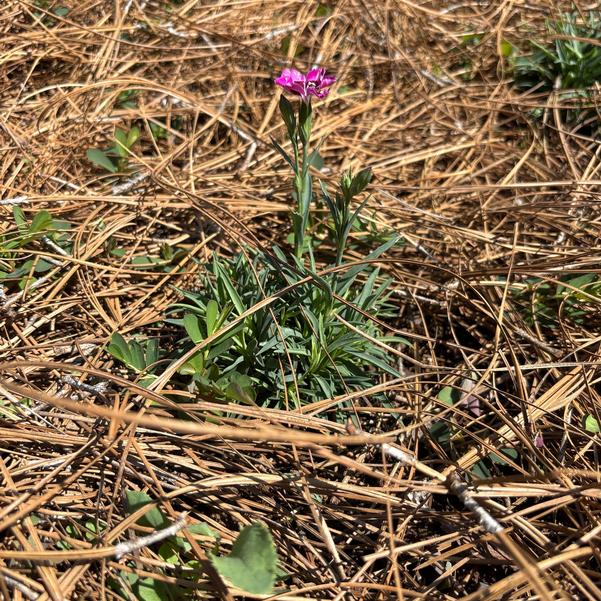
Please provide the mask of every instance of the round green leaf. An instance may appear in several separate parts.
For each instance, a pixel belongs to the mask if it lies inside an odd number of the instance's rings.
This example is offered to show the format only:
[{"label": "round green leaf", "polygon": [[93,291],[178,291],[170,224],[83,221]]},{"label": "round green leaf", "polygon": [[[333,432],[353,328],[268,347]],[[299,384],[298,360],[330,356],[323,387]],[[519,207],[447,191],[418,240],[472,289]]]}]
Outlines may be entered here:
[{"label": "round green leaf", "polygon": [[236,540],[232,548],[232,552],[226,557],[220,557],[210,556],[212,563],[220,575],[230,581],[233,585],[250,593],[259,594],[271,594],[278,570],[277,565],[277,553],[269,530],[260,523],[256,522],[244,528]]}]

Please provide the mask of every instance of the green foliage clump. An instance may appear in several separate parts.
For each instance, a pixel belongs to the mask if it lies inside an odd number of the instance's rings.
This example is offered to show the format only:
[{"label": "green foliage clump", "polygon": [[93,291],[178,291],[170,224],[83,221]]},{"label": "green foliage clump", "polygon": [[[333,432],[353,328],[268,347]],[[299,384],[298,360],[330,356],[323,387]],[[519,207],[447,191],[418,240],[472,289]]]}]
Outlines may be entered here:
[{"label": "green foliage clump", "polygon": [[71,248],[68,232],[71,226],[68,222],[54,218],[48,211],[44,210],[38,212],[29,220],[19,205],[13,207],[13,218],[16,227],[7,230],[0,238],[0,283],[10,287],[16,283],[21,290],[33,283],[37,277],[53,269],[56,265],[56,261],[42,259],[39,254],[30,253],[40,242],[54,245],[53,253],[57,249],[68,254]]},{"label": "green foliage clump", "polygon": [[[379,271],[365,266],[354,267],[344,273],[294,286],[282,295],[281,291],[299,281],[299,274],[284,264],[258,253],[251,260],[242,254],[232,259],[214,258],[211,268],[202,281],[202,293],[184,292],[185,301],[171,308],[182,316],[169,321],[184,328],[186,334],[181,341],[180,355],[203,342],[203,347],[184,364],[179,374],[190,376],[200,392],[218,397],[271,406],[296,406],[370,387],[377,382],[376,370],[398,376],[390,361],[389,353],[373,340],[386,344],[403,340],[383,337],[380,327],[366,316],[372,312],[383,318],[392,316],[393,308],[388,302],[389,279],[378,282]],[[277,297],[269,306],[261,306],[263,299]],[[397,240],[392,240],[376,251],[376,256]],[[364,282],[357,281],[361,271],[366,276]],[[213,337],[221,327],[225,333]]]},{"label": "green foliage clump", "polygon": [[[366,168],[354,173],[350,168],[342,174],[335,190],[320,182],[321,202],[328,210],[326,251],[319,256],[320,265],[331,264],[325,276],[319,276],[316,255],[322,248],[311,222],[311,212],[316,200],[313,187],[313,172],[323,169],[323,160],[319,153],[321,142],[311,149],[313,118],[312,96],[325,97],[336,79],[321,68],[303,75],[296,71],[284,70],[279,83],[288,91],[302,97],[297,110],[285,96],[280,97],[279,107],[290,144],[288,152],[273,138],[273,146],[290,167],[293,208],[291,212],[291,238],[293,253],[289,257],[276,245],[272,254],[249,249],[232,258],[215,258],[201,277],[200,292],[183,291],[183,300],[170,308],[165,322],[176,327],[171,352],[163,353],[154,343],[128,342],[115,333],[107,351],[141,377],[141,383],[151,382],[165,365],[170,365],[169,373],[176,372],[173,387],[197,392],[202,398],[281,408],[294,408],[373,387],[386,375],[397,377],[390,345],[407,341],[383,334],[380,320],[394,316],[394,307],[389,301],[390,279],[382,278],[372,262],[398,242],[398,237],[385,234],[384,242],[361,263],[341,269],[351,233],[359,229],[374,241],[374,232],[361,221],[360,214],[370,197],[359,199],[374,177],[371,168]],[[121,147],[128,147],[129,137],[122,132]],[[335,261],[331,261],[331,247],[335,249]],[[287,77],[301,78],[296,83],[289,81]]]},{"label": "green foliage clump", "polygon": [[[228,555],[221,555],[220,536],[204,522],[185,526],[188,533],[200,537],[201,545],[209,544],[208,556],[214,568],[220,576],[235,586],[250,593],[271,594],[276,582],[283,580],[288,576],[280,569],[277,551],[270,532],[263,524],[256,522],[243,528],[233,544],[231,551]],[[109,587],[120,597],[126,599],[134,598],[143,601],[177,601],[191,598],[190,591],[178,586],[169,585],[157,578],[142,577],[135,574],[135,562],[127,559],[117,578],[109,578]],[[197,582],[205,570],[198,560],[191,545],[182,533],[178,532],[152,544],[154,552],[165,562],[175,567],[192,582]],[[159,531],[170,527],[170,521],[158,506],[152,506],[136,520],[137,525]],[[149,495],[141,491],[128,489],[124,492],[127,512],[132,514],[155,502]],[[164,576],[163,569],[158,571]]]},{"label": "green foliage clump", "polygon": [[95,148],[88,149],[86,154],[89,161],[111,173],[126,172],[131,149],[140,137],[141,133],[139,127],[135,126],[126,131],[117,128],[115,132],[114,145],[104,150]]},{"label": "green foliage clump", "polygon": [[575,277],[567,276],[560,278],[560,283],[554,283],[535,278],[528,280],[525,285],[514,290],[513,296],[526,322],[530,325],[536,325],[550,329],[558,326],[561,320],[577,325],[584,325],[590,322],[592,315],[599,312],[601,301],[601,281],[598,275],[593,273],[587,273]]},{"label": "green foliage clump", "polygon": [[[514,46],[508,59],[513,72],[515,85],[520,90],[532,90],[539,92],[561,91],[559,98],[562,102],[570,102],[575,108],[565,111],[566,119],[573,122],[590,116],[591,112],[585,105],[590,102],[590,91],[601,79],[601,13],[591,11],[584,22],[576,13],[565,13],[558,21],[548,21],[547,25],[550,41],[529,40],[527,52],[519,52]],[[542,116],[542,109],[538,109],[533,116]]]},{"label": "green foliage clump", "polygon": [[512,60],[515,76],[515,84],[522,89],[529,89],[535,87],[540,91],[552,91],[557,82],[560,89],[587,89],[601,79],[601,46],[590,42],[592,41],[601,42],[601,13],[590,12],[587,22],[581,23],[577,14],[564,14],[561,19],[555,22],[548,22],[549,34],[556,39],[548,42],[530,41],[530,53],[516,56]]}]

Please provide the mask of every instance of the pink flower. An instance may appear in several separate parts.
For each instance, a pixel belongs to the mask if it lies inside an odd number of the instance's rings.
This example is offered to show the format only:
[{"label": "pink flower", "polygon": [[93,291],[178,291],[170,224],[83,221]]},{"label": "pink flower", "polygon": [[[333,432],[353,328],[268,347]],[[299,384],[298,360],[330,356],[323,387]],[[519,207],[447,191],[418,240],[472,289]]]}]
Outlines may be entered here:
[{"label": "pink flower", "polygon": [[308,100],[310,96],[315,96],[320,99],[324,98],[329,94],[330,88],[336,81],[335,77],[327,74],[325,68],[316,68],[311,70],[305,75],[295,69],[285,68],[279,77],[274,80],[275,83],[288,91],[301,97],[304,101]]}]

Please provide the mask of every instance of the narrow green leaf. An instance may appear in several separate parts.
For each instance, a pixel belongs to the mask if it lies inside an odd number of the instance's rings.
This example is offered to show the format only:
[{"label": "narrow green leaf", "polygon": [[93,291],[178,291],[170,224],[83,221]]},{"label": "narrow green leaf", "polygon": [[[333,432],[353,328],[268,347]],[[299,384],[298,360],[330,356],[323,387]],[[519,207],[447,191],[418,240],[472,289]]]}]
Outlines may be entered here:
[{"label": "narrow green leaf", "polygon": [[113,173],[117,173],[117,168],[107,155],[102,151],[98,149],[88,149],[86,154],[89,161]]},{"label": "narrow green leaf", "polygon": [[286,161],[290,166],[295,173],[296,171],[296,167],[292,159],[280,145],[272,136],[271,141],[273,146],[278,152]]},{"label": "narrow green leaf", "polygon": [[215,330],[216,325],[219,312],[219,308],[217,302],[212,299],[207,303],[206,312],[206,319],[207,335],[211,336]]},{"label": "narrow green leaf", "polygon": [[245,307],[242,301],[234,287],[230,278],[230,277],[220,264],[218,262],[214,264],[217,272],[219,282],[223,283],[228,293],[229,297],[231,301],[235,307],[239,315],[240,315],[245,311]]}]

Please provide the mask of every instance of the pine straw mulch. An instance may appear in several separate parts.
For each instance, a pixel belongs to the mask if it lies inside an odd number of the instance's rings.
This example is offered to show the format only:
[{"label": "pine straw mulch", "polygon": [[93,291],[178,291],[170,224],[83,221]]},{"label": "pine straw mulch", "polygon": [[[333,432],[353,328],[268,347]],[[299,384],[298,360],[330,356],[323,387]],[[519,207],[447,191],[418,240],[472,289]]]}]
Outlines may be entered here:
[{"label": "pine straw mulch", "polygon": [[[260,519],[272,530],[284,570],[292,574],[280,599],[601,599],[598,438],[581,427],[584,415],[598,415],[599,305],[595,295],[579,295],[582,323],[572,321],[559,300],[546,322],[527,320],[529,297],[514,292],[534,276],[555,286],[561,276],[600,272],[599,158],[595,142],[564,127],[553,99],[516,94],[498,59],[501,39],[520,40],[520,22],[543,32],[544,18],[570,6],[558,4],[328,1],[329,15],[309,1],[61,1],[70,11],[60,18],[49,13],[59,3],[7,0],[0,11],[1,234],[16,235],[11,211],[16,202],[29,218],[43,208],[71,224],[69,254],[36,240],[21,250],[24,259],[51,261],[52,268],[24,291],[7,284],[0,309],[0,469],[2,473],[0,589],[6,599],[116,599],[108,583],[124,570],[185,586],[194,598],[260,598],[223,585],[206,564],[207,540],[192,538],[193,552],[206,570],[192,580],[162,560],[151,545],[133,553],[134,563],[116,560],[114,545],[148,534],[124,508],[125,489],[147,491],[172,521],[187,511],[189,522],[204,521],[221,534],[225,551],[243,525]],[[157,333],[156,322],[183,287],[193,286],[211,252],[235,253],[241,244],[283,243],[290,202],[286,167],[270,147],[269,136],[283,139],[272,78],[296,51],[301,68],[319,62],[339,75],[339,88],[318,108],[314,139],[326,135],[324,179],[333,178],[343,165],[372,165],[376,176],[367,213],[375,228],[392,228],[403,235],[404,244],[387,253],[381,267],[394,279],[398,321],[389,325],[412,342],[398,359],[403,378],[387,383],[393,404],[385,409],[372,405],[368,391],[352,402],[364,433],[350,433],[330,416],[341,399],[327,399],[296,412],[233,406],[217,421],[214,404],[197,398],[173,411],[165,382],[148,391],[136,385],[104,350],[111,334]],[[86,149],[109,145],[115,127],[138,123],[143,135],[131,158],[141,177],[116,181],[86,160]],[[505,528],[492,534],[461,501],[446,476],[455,472],[469,487],[467,492]],[[182,259],[164,271],[132,267],[133,257],[157,256],[164,243],[187,250]],[[514,449],[514,455],[481,479],[471,469],[499,447]],[[453,446],[442,446],[429,428],[438,421],[453,425]],[[376,442],[391,441],[417,459],[402,466]],[[544,130],[527,117],[529,107],[547,105]],[[460,400],[450,407],[438,398],[443,386],[455,387]],[[86,521],[103,525],[102,535],[92,542],[82,532]],[[169,137],[152,142],[150,123],[165,125]],[[461,42],[467,31],[485,34],[477,46]],[[136,90],[134,107],[123,100],[125,90]],[[123,250],[123,257],[107,252],[109,243]]]}]

